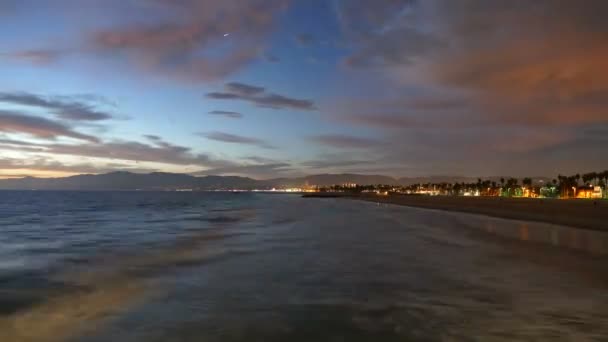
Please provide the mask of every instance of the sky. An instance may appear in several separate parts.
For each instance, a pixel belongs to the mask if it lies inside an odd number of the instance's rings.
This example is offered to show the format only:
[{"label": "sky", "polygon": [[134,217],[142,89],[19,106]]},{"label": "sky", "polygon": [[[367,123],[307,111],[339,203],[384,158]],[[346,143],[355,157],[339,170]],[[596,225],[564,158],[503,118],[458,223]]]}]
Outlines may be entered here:
[{"label": "sky", "polygon": [[410,177],[438,175],[463,176],[546,176],[608,169],[608,19],[608,2],[601,0],[221,0],[1,0],[0,11],[0,178],[31,176],[52,177],[116,171],[189,173],[195,175],[237,175],[258,178],[287,177],[321,173],[358,173]]}]

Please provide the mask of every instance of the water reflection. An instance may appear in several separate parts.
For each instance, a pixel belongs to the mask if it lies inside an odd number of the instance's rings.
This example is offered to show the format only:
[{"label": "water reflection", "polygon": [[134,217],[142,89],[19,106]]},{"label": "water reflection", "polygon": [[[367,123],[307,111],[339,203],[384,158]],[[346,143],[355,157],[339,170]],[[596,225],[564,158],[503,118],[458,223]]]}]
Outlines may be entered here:
[{"label": "water reflection", "polygon": [[[108,214],[121,219],[129,217],[131,226],[137,227],[137,235],[123,222],[120,229],[111,229],[102,222],[92,229],[50,230],[47,237],[62,244],[41,248],[24,248],[28,257],[48,256],[55,261],[45,270],[3,273],[2,304],[10,305],[9,297],[21,296],[23,301],[15,310],[5,310],[0,319],[0,340],[5,341],[290,341],[503,340],[592,340],[608,336],[608,297],[604,258],[543,246],[496,238],[471,225],[479,224],[468,216],[342,200],[309,200],[291,196],[233,196],[185,194],[188,200],[169,197],[152,200],[145,193],[125,201],[128,215],[109,210]],[[81,246],[82,234],[105,245],[101,249],[92,242],[88,248]],[[2,230],[2,242],[18,239]],[[164,217],[171,227],[150,222]],[[164,201],[180,204],[163,206]]]}]

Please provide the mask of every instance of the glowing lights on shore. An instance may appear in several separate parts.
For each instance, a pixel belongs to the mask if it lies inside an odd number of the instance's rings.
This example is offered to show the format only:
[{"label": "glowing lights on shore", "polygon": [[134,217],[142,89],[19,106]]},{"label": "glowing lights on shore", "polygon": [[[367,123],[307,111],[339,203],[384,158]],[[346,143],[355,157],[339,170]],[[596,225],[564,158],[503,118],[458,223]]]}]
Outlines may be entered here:
[{"label": "glowing lights on shore", "polygon": [[601,187],[599,186],[596,186],[592,187],[583,187],[579,188],[576,192],[576,196],[577,198],[588,199],[601,199],[603,196],[603,192]]},{"label": "glowing lights on shore", "polygon": [[203,191],[230,192],[275,193],[298,194],[323,192],[330,193],[343,193],[347,195],[374,195],[379,196],[400,195],[446,196],[481,197],[535,198],[546,198],[567,199],[571,198],[592,199],[601,199],[606,196],[606,192],[601,185],[586,185],[566,188],[567,191],[554,184],[541,184],[537,186],[511,184],[511,186],[492,184],[492,187],[481,182],[467,184],[463,183],[419,184],[407,186],[381,185],[360,185],[353,183],[346,183],[329,186],[306,185],[291,187],[279,187],[256,189],[217,189],[213,190],[197,189],[165,189],[169,191]]}]

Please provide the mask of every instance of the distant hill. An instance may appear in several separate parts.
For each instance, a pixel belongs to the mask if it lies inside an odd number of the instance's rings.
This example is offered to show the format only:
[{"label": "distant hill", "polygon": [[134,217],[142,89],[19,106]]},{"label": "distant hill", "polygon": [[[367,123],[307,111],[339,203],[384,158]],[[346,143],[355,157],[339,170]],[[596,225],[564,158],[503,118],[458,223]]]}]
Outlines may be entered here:
[{"label": "distant hill", "polygon": [[[0,180],[0,189],[9,190],[135,190],[193,189],[198,190],[237,189],[268,189],[286,187],[299,187],[304,185],[315,186],[328,186],[337,184],[354,183],[364,185],[374,184],[407,185],[423,183],[459,182],[472,183],[477,182],[477,178],[440,176],[396,179],[391,177],[378,175],[344,174],[323,174],[294,178],[281,178],[266,180],[258,180],[246,177],[228,176],[206,176],[198,177],[186,174],[168,173],[155,173],[143,174],[119,171],[105,174],[93,175],[89,174],[60,178],[38,178],[30,177]],[[488,178],[499,183],[500,177]],[[535,177],[535,181],[541,179],[545,181],[551,181],[545,178]]]},{"label": "distant hill", "polygon": [[195,177],[187,174],[161,173],[140,174],[127,172],[113,172],[99,175],[80,175],[62,178],[37,178],[29,177],[18,179],[10,179],[0,180],[0,189],[26,189],[49,190],[151,190],[192,188],[205,190],[228,188],[254,188],[259,182],[251,178],[228,176],[215,176]]}]

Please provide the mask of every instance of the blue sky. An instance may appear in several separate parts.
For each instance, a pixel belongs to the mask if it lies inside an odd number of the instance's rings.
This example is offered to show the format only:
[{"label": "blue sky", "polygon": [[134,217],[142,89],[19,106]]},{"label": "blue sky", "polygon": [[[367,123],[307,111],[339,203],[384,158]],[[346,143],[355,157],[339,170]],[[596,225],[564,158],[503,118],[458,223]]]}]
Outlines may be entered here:
[{"label": "blue sky", "polygon": [[37,176],[49,177],[120,170],[182,172],[197,174],[230,174],[266,178],[318,173],[355,172],[401,176],[446,175],[488,176],[499,175],[549,175],[606,168],[605,161],[596,157],[608,144],[608,107],[601,94],[608,92],[608,53],[603,40],[608,34],[608,26],[596,15],[607,7],[602,1],[556,3],[546,0],[534,3],[467,0],[458,5],[446,0],[312,0],[179,0],[89,0],[8,1],[0,7],[3,34],[0,41],[0,177]]}]

